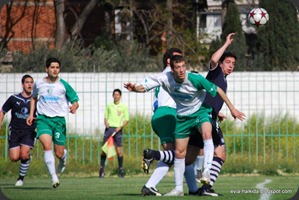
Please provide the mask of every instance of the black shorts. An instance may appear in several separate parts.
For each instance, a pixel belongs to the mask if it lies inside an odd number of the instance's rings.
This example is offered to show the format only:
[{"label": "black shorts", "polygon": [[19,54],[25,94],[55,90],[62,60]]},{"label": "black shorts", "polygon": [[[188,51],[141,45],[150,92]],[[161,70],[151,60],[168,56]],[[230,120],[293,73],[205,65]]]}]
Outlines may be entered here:
[{"label": "black shorts", "polygon": [[34,147],[35,140],[36,136],[36,132],[34,131],[25,130],[27,131],[21,131],[11,130],[9,134],[9,147],[10,149],[13,148],[24,145],[29,146],[32,148]]},{"label": "black shorts", "polygon": [[[114,140],[115,146],[120,147],[122,146],[122,128],[120,131],[115,134],[113,138],[114,138]],[[102,142],[103,146],[105,143],[111,135],[112,135],[116,128],[114,127],[109,127],[111,128],[106,128],[105,131],[103,141],[103,144]]]},{"label": "black shorts", "polygon": [[[218,121],[215,119],[211,119],[212,123],[212,137],[214,145],[215,148],[219,146],[225,145],[223,134],[219,125]],[[193,128],[191,132],[188,145],[200,148],[201,149],[203,149],[204,146],[202,137],[201,135],[196,128]]]}]

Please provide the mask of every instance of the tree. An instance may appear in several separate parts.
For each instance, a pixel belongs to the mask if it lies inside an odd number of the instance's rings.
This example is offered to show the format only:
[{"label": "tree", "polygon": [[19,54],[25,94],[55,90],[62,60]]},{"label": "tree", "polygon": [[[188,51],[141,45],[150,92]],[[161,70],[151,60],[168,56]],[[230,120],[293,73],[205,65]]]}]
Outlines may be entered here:
[{"label": "tree", "polygon": [[56,20],[56,24],[55,41],[55,47],[59,49],[61,49],[64,43],[65,43],[66,37],[66,27],[64,19],[65,4],[64,0],[54,0],[55,14]]},{"label": "tree", "polygon": [[259,63],[262,68],[266,71],[287,70],[293,71],[298,70],[299,66],[299,36],[299,24],[297,16],[297,12],[295,7],[292,3],[288,1],[272,0],[262,0],[260,6],[264,8],[268,11],[270,20],[267,24],[263,27],[258,28],[258,39],[257,50],[260,54],[259,56],[260,58]]},{"label": "tree", "polygon": [[[245,58],[246,50],[246,42],[242,27],[241,21],[240,18],[240,14],[236,5],[234,1],[233,0],[229,0],[224,2],[225,6],[223,7],[227,7],[227,11],[225,16],[223,25],[221,38],[222,44],[226,41],[226,36],[230,33],[235,32],[236,34],[234,37],[234,41],[231,45],[227,50],[233,52],[237,57],[237,66],[236,70],[240,71],[245,70],[247,70],[246,63],[246,56]],[[212,49],[213,51],[216,49]]]},{"label": "tree", "polygon": [[[56,26],[55,41],[55,45],[58,49],[62,48],[65,43],[70,42],[70,40],[76,40],[80,33],[84,24],[87,19],[88,16],[94,8],[98,2],[98,0],[90,0],[82,11],[78,17],[75,13],[76,12],[72,12],[75,16],[76,20],[75,22],[70,29],[69,33],[66,32],[65,15],[64,17],[65,12],[65,8],[66,0],[54,0],[55,11],[56,19]],[[72,9],[70,6],[68,9]]]},{"label": "tree", "polygon": [[[139,9],[138,7],[132,8],[135,16],[136,38],[138,41],[151,49],[151,53],[157,54],[158,53],[164,53],[165,49],[172,47],[180,47],[184,53],[184,55],[190,59],[188,63],[192,65],[193,67],[201,70],[204,67],[199,56],[206,57],[206,47],[199,43],[199,39],[194,27],[198,25],[194,19],[194,0],[183,1],[177,0],[166,0],[162,1],[150,0],[145,3],[141,2],[147,5],[146,9]],[[199,6],[206,5],[201,0]]]},{"label": "tree", "polygon": [[[6,5],[6,18],[5,27],[5,31],[3,35],[1,34],[2,35],[1,42],[1,50],[6,49],[9,42],[13,37],[15,33],[13,30],[14,26],[15,26],[24,18],[27,5],[27,3],[25,3],[25,4],[22,10],[21,9],[21,14],[17,16],[13,19],[11,17],[12,10],[13,6],[13,2],[11,2]],[[4,2],[2,3],[6,3],[8,2]]]}]

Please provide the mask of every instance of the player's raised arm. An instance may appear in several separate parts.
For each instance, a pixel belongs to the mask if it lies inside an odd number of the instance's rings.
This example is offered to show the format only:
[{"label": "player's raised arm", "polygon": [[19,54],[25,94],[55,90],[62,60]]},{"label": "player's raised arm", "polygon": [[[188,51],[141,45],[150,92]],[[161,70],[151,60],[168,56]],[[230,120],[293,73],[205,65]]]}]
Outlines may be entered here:
[{"label": "player's raised arm", "polygon": [[230,111],[232,116],[235,118],[237,118],[242,121],[246,118],[245,114],[235,108],[223,90],[219,87],[217,87],[217,92],[219,95],[224,101],[228,107]]},{"label": "player's raised arm", "polygon": [[146,92],[145,88],[143,88],[145,87],[141,85],[137,85],[130,82],[126,83],[124,83],[124,88],[125,88],[131,92],[137,92],[139,93]]},{"label": "player's raised arm", "polygon": [[226,40],[226,41],[221,48],[218,49],[212,56],[210,61],[211,65],[211,69],[213,69],[217,66],[218,62],[225,51],[231,44],[233,40],[233,38],[232,38],[235,34],[236,33],[231,33],[227,35]]}]

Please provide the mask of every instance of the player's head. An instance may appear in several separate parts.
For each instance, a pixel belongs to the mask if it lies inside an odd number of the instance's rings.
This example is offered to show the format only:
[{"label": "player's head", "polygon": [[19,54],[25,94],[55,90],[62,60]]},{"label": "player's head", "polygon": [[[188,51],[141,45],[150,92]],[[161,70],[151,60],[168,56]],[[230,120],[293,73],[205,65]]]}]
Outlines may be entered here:
[{"label": "player's head", "polygon": [[170,62],[171,69],[173,73],[174,78],[176,82],[181,83],[185,80],[186,74],[186,62],[183,56],[179,55],[175,55],[171,57]]},{"label": "player's head", "polygon": [[31,76],[27,74],[23,76],[21,80],[21,83],[24,84],[26,80],[27,79],[31,79],[33,82],[33,80],[32,76]]},{"label": "player's head", "polygon": [[119,102],[121,97],[122,93],[120,89],[114,89],[113,92],[112,97],[113,95],[114,101],[115,102]]},{"label": "player's head", "polygon": [[34,81],[32,77],[33,76],[31,76],[27,74],[23,76],[21,80],[23,89],[23,91],[27,93],[31,93],[33,88]]},{"label": "player's head", "polygon": [[122,93],[120,89],[114,89],[113,92],[113,96],[116,92],[120,94],[121,97]]},{"label": "player's head", "polygon": [[164,70],[169,64],[170,66],[170,58],[175,55],[182,55],[182,51],[180,49],[176,48],[169,48],[171,49],[167,49],[163,56],[163,60]]},{"label": "player's head", "polygon": [[52,81],[56,81],[58,78],[58,76],[60,72],[60,68],[61,64],[59,60],[58,59],[54,57],[51,57],[46,60],[46,71],[48,75],[48,78]]},{"label": "player's head", "polygon": [[231,52],[224,52],[219,61],[220,67],[221,67],[224,74],[226,76],[232,73],[234,69],[237,57],[236,56],[236,55]]},{"label": "player's head", "polygon": [[58,63],[60,68],[61,64],[60,60],[54,57],[51,57],[47,59],[46,62],[46,67],[49,68],[50,67],[52,63]]}]

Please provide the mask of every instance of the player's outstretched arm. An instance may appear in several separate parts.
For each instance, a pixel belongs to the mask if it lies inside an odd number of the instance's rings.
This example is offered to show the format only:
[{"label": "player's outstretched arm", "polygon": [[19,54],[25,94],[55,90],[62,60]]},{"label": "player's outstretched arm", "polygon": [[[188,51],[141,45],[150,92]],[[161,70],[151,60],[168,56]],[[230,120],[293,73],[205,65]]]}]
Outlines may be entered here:
[{"label": "player's outstretched arm", "polygon": [[228,34],[226,38],[226,42],[213,54],[210,61],[211,65],[211,69],[213,69],[217,66],[218,62],[225,51],[231,44],[233,40],[233,38],[232,38],[235,34],[236,33],[232,33]]},{"label": "player's outstretched arm", "polygon": [[232,116],[235,118],[237,118],[242,121],[246,118],[245,114],[235,108],[223,90],[219,87],[217,87],[217,92],[219,95],[224,101],[228,107],[230,111]]},{"label": "player's outstretched arm", "polygon": [[126,83],[124,83],[124,88],[125,88],[131,92],[140,92],[138,93],[146,92],[145,88],[141,85],[136,85],[130,82]]}]

